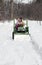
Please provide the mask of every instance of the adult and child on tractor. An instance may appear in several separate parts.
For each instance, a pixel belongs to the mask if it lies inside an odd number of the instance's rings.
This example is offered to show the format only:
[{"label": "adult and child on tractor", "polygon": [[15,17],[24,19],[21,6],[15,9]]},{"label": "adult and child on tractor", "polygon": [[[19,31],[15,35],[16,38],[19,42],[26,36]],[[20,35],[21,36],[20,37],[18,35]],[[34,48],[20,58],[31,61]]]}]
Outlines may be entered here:
[{"label": "adult and child on tractor", "polygon": [[14,26],[12,34],[12,39],[14,39],[14,34],[19,34],[17,33],[21,34],[26,35],[24,34],[28,35],[29,33],[28,21],[27,19],[26,22],[26,27],[24,29],[25,24],[22,19],[22,17],[19,17],[17,20],[16,24],[14,20]]},{"label": "adult and child on tractor", "polygon": [[23,21],[22,22],[22,17],[21,17],[17,19],[17,22],[15,26],[16,30],[18,30],[18,27],[21,27],[19,26],[23,27],[25,25]]}]

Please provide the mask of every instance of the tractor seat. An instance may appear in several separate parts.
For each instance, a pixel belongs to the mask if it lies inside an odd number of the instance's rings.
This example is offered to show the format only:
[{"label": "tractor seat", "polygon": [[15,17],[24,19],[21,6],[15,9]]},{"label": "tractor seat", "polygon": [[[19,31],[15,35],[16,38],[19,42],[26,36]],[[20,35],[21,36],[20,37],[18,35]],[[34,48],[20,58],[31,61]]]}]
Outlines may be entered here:
[{"label": "tractor seat", "polygon": [[18,28],[17,32],[20,33],[24,33],[25,31],[24,27],[18,27]]}]

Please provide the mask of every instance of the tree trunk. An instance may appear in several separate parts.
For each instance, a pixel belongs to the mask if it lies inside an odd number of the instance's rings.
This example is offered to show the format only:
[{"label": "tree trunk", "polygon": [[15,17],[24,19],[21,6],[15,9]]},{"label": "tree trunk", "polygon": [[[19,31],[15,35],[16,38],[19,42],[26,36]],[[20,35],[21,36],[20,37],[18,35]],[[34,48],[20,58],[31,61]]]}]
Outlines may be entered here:
[{"label": "tree trunk", "polygon": [[13,19],[13,0],[10,1],[11,5],[11,19]]}]

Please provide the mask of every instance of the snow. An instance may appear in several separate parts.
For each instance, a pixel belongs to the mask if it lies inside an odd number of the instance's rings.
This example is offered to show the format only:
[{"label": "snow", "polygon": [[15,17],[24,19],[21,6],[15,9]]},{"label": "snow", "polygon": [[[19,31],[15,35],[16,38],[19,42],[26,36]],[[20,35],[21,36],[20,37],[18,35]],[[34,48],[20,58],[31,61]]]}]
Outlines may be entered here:
[{"label": "snow", "polygon": [[24,4],[32,3],[34,1],[32,0],[13,0],[17,3],[26,3]]},{"label": "snow", "polygon": [[[32,41],[33,41],[35,50],[40,54],[40,55],[42,59],[42,21],[30,21],[29,19],[29,31],[31,35]],[[41,22],[41,26],[40,23],[39,22]]]},{"label": "snow", "polygon": [[[32,44],[31,37],[29,35],[15,35],[15,40],[12,40],[12,31],[13,31],[13,21],[9,22],[6,21],[4,23],[0,23],[0,65],[42,65],[42,61],[40,55],[36,52],[36,50],[34,49],[33,43]],[[30,33],[31,34],[34,41],[37,41],[38,42],[37,40],[38,40],[38,38],[37,38],[38,36],[37,35],[41,36],[42,35],[41,32],[42,32],[42,29],[41,29],[42,28],[42,26],[40,26],[39,24],[35,23],[34,22],[29,20],[29,31],[30,31]],[[41,44],[37,43],[39,45],[41,46]],[[40,37],[39,42],[40,40],[42,41]],[[35,34],[35,31],[36,31],[36,34]],[[35,26],[35,25],[37,25]],[[37,26],[37,28],[36,27]],[[40,30],[39,29],[40,29]],[[38,30],[38,31],[37,30]],[[41,31],[40,31],[41,30]],[[38,33],[39,32],[39,33]],[[35,35],[34,35],[35,34]],[[36,39],[35,38],[36,38]]]},{"label": "snow", "polygon": [[[33,40],[35,40],[35,42],[37,42],[39,46],[39,48],[42,47],[42,21],[41,21],[41,25],[39,23],[37,23],[37,21],[29,21],[29,31],[32,36]],[[39,21],[38,22],[39,22]]]}]

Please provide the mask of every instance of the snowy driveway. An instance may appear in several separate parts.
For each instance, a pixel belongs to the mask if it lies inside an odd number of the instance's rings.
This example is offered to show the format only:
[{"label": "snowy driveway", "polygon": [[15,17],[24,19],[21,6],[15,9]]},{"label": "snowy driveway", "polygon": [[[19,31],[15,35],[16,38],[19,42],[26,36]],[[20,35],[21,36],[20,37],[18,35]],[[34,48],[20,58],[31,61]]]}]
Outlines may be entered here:
[{"label": "snowy driveway", "polygon": [[6,23],[8,22],[4,23],[0,23],[0,65],[42,65],[42,63],[40,57],[33,48],[32,43],[29,36],[16,36],[15,34],[15,40],[13,40],[11,39],[12,27],[12,23]]}]

